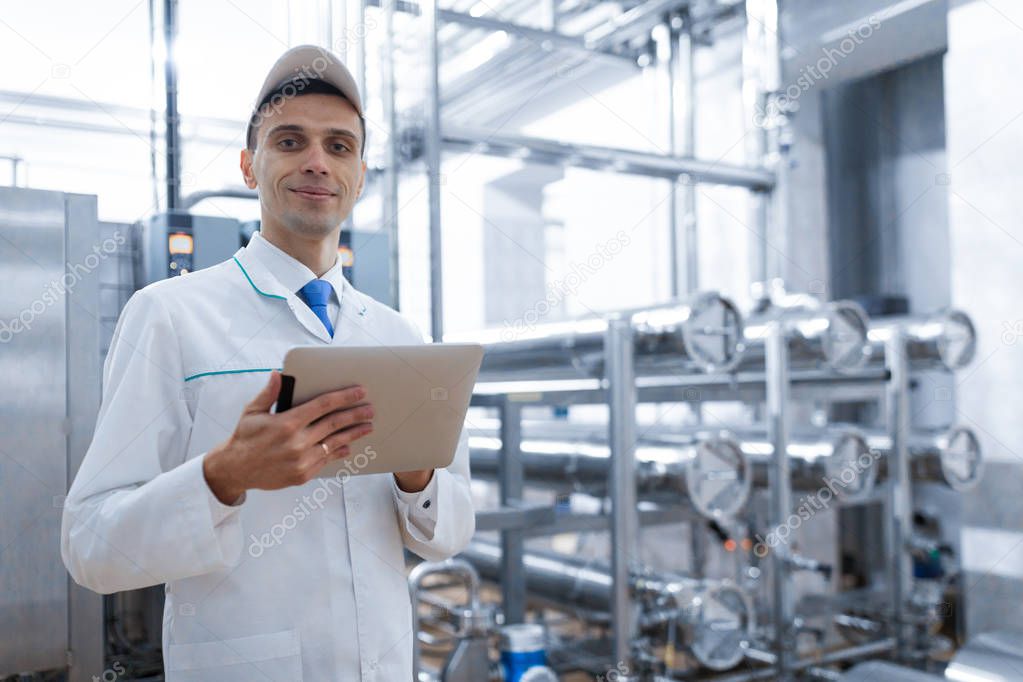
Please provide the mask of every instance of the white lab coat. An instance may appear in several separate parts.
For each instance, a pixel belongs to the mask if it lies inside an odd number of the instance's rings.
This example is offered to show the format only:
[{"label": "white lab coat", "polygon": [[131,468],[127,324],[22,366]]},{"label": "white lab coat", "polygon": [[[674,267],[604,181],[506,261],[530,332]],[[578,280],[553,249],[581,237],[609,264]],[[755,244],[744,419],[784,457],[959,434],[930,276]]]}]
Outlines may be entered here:
[{"label": "white lab coat", "polygon": [[452,466],[436,472],[428,488],[419,494],[400,494],[391,474],[355,476],[341,483],[318,480],[277,491],[251,490],[238,506],[223,505],[211,493],[202,474],[203,454],[230,435],[244,407],[268,381],[268,369],[280,368],[285,351],[297,345],[394,345],[422,343],[420,332],[399,314],[359,292],[340,275],[340,313],[333,340],[310,309],[273,274],[272,263],[258,257],[251,244],[220,265],[151,285],[135,294],[122,312],[104,370],[104,395],[94,439],[68,495],[62,523],[62,557],[75,581],[102,594],[166,583],[163,647],[167,681],[407,681],[411,679],[411,614],[402,547],[432,561],[459,553],[475,531],[469,484],[468,451],[464,431]]}]

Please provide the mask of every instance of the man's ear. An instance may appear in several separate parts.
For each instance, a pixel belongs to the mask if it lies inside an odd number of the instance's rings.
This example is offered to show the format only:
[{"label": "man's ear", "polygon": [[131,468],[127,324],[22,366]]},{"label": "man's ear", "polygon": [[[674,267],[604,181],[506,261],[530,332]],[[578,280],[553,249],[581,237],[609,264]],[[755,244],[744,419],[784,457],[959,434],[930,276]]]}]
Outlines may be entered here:
[{"label": "man's ear", "polygon": [[250,189],[256,189],[257,183],[252,168],[254,157],[254,151],[246,148],[241,150],[240,159],[240,167],[245,184]]},{"label": "man's ear", "polygon": [[361,161],[362,168],[362,172],[359,184],[356,193],[357,200],[361,195],[363,191],[366,177],[367,165],[365,161]]}]

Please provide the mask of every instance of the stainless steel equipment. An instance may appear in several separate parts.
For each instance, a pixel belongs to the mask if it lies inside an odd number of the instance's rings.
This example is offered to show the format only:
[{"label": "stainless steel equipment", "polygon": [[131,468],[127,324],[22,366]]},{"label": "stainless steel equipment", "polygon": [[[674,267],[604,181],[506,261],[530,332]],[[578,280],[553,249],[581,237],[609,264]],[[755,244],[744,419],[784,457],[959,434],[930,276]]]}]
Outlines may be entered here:
[{"label": "stainless steel equipment", "polygon": [[794,368],[823,367],[841,371],[850,371],[862,367],[867,360],[870,351],[867,338],[869,323],[868,318],[861,306],[851,301],[837,301],[820,304],[809,300],[802,300],[799,306],[786,307],[770,304],[764,309],[748,315],[744,329],[745,350],[737,369],[762,370],[765,360],[768,323],[777,318],[783,325],[787,342],[790,364]]},{"label": "stainless steel equipment", "polygon": [[[629,318],[632,327],[637,374],[654,374],[668,372],[711,372],[728,370],[738,359],[742,334],[742,319],[737,309],[729,300],[717,294],[704,292],[674,305],[620,314]],[[463,338],[485,341],[486,350],[480,374],[480,381],[505,381],[535,379],[599,378],[605,374],[605,339],[610,318],[598,317],[563,323],[545,324],[519,332],[514,329],[499,333],[445,336],[446,342]]]},{"label": "stainless steel equipment", "polygon": [[[458,559],[449,559],[441,562],[424,562],[417,565],[410,571],[408,578],[413,618],[413,672],[415,680],[439,680],[443,682],[475,682],[490,678],[488,639],[493,624],[480,604],[480,580],[475,568],[465,561]],[[438,674],[433,674],[422,669],[420,649],[421,632],[419,606],[426,578],[437,575],[453,577],[461,581],[466,589],[466,603],[451,608],[457,622],[455,645]]]},{"label": "stainless steel equipment", "polygon": [[943,678],[932,674],[882,661],[869,661],[855,666],[837,678],[841,682],[940,682]]},{"label": "stainless steel equipment", "polygon": [[[648,427],[636,445],[638,491],[647,496],[682,494],[690,497],[698,511],[713,518],[730,517],[743,508],[752,484],[759,487],[767,486],[767,470],[774,453],[762,430],[712,431],[702,430],[677,431],[664,427]],[[600,495],[606,491],[607,467],[606,428],[555,421],[536,421],[523,423],[522,457],[529,484],[562,490],[568,489]],[[873,492],[877,458],[870,451],[863,436],[853,427],[830,427],[819,434],[800,434],[788,444],[793,488],[806,491],[830,486],[835,497],[852,501],[864,499]],[[470,428],[473,475],[496,476],[500,443],[496,428]],[[686,480],[700,481],[700,485],[690,484]]]},{"label": "stainless steel equipment", "polygon": [[138,273],[136,284],[140,288],[151,283],[211,266],[231,258],[240,246],[240,225],[236,219],[225,217],[195,215],[183,212],[155,214],[143,224],[142,272]]},{"label": "stainless steel equipment", "polygon": [[979,635],[971,639],[960,649],[946,669],[945,674],[946,679],[958,682],[1016,682],[1023,679],[1023,635],[1017,632],[997,631]]},{"label": "stainless steel equipment", "polygon": [[84,682],[103,669],[104,646],[102,597],[72,583],[60,558],[60,528],[63,499],[87,449],[100,404],[100,356],[99,269],[105,259],[112,258],[121,244],[116,237],[101,238],[96,197],[0,186],[0,269],[4,274],[4,294],[0,299],[0,370],[6,386],[0,397],[0,547],[4,548],[0,602],[0,675],[58,669],[67,671],[70,682]]},{"label": "stainless steel equipment", "polygon": [[[678,503],[680,497],[686,497],[700,514],[713,519],[731,518],[745,506],[750,490],[751,474],[749,460],[735,442],[726,438],[708,436],[673,445],[643,444],[637,446],[635,472],[638,493],[646,497],[667,497]],[[530,484],[564,490],[576,490],[602,496],[607,494],[610,483],[610,454],[606,443],[565,440],[526,440],[521,443],[521,458],[525,477]],[[500,441],[488,436],[470,436],[470,447],[474,476],[493,477],[498,475],[501,451]]]},{"label": "stainless steel equipment", "polygon": [[[914,481],[940,482],[959,492],[966,492],[975,487],[983,473],[983,455],[978,437],[969,427],[958,426],[948,430],[932,432],[913,432],[908,439],[910,473]],[[867,440],[871,448],[886,456],[880,459],[879,476],[885,480],[888,475],[887,455],[891,448],[891,437],[885,434],[869,434]]]},{"label": "stainless steel equipment", "polygon": [[[826,488],[836,498],[850,502],[866,499],[873,492],[878,469],[878,457],[871,452],[862,434],[856,428],[832,426],[816,437],[805,435],[791,437],[788,447],[790,474],[793,488],[800,491],[817,490],[821,495]],[[753,464],[754,484],[760,488],[768,485],[769,471],[774,455],[773,445],[761,434],[739,432],[740,446]]]},{"label": "stainless steel equipment", "polygon": [[933,367],[955,370],[966,366],[975,358],[977,343],[976,332],[970,317],[960,310],[949,309],[934,314],[921,316],[897,316],[872,319],[868,335],[871,346],[871,362],[879,364],[883,362],[884,344],[895,328],[901,329],[904,336],[906,353],[914,369]]},{"label": "stainless steel equipment", "polygon": [[[713,670],[726,670],[742,662],[754,619],[752,603],[745,591],[727,581],[699,580],[677,575],[652,573],[634,569],[630,574],[630,588],[640,607],[640,628],[647,632],[669,629],[676,633],[674,645],[685,648],[704,666]],[[551,553],[530,551],[524,557],[527,587],[533,595],[553,604],[607,614],[612,592],[611,571],[605,562],[584,560]],[[474,566],[484,579],[499,580],[500,548],[497,544],[476,539],[460,556]]]}]

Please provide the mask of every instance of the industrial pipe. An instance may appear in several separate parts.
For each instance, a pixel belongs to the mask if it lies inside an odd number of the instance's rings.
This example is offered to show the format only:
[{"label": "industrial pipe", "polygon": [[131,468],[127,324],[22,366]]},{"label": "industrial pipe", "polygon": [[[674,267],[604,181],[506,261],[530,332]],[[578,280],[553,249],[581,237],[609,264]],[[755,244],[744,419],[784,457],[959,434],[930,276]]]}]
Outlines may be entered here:
[{"label": "industrial pipe", "polygon": [[822,366],[839,371],[853,371],[863,366],[869,357],[868,333],[869,319],[860,305],[851,301],[835,301],[821,304],[815,302],[797,307],[785,307],[771,304],[766,308],[748,316],[744,329],[744,352],[738,364],[738,370],[763,370],[766,356],[766,341],[769,322],[776,319],[781,320],[786,336],[790,366],[799,369]]},{"label": "industrial pipe", "polygon": [[[693,431],[673,432],[659,431],[641,436],[636,447],[638,490],[643,496],[687,495],[700,512],[712,518],[729,518],[745,506],[751,485],[767,486],[767,473],[774,451],[762,432],[721,432]],[[606,429],[595,426],[553,422],[524,422],[522,452],[526,478],[533,485],[603,494],[608,476]],[[836,497],[850,501],[862,500],[873,492],[877,457],[871,453],[863,436],[855,428],[830,428],[822,434],[796,436],[789,444],[792,487],[802,491],[829,487]],[[474,428],[469,431],[473,473],[487,478],[497,475],[500,442],[495,429]]]},{"label": "industrial pipe", "polygon": [[[636,447],[636,484],[638,493],[646,497],[666,496],[687,498],[700,515],[719,520],[731,518],[745,506],[749,496],[751,481],[749,460],[735,442],[727,438],[709,436],[688,442],[669,445],[641,444]],[[609,483],[609,452],[606,442],[582,442],[566,440],[523,440],[520,449],[525,478],[531,485],[584,491],[597,495],[607,495]],[[497,477],[501,449],[500,440],[488,435],[470,435],[471,468],[477,477],[492,478]]]},{"label": "industrial pipe", "polygon": [[897,327],[903,330],[905,341],[905,351],[914,369],[933,367],[955,370],[966,366],[974,359],[977,345],[976,332],[970,317],[964,312],[954,309],[949,309],[931,315],[923,316],[897,316],[872,319],[868,335],[871,346],[871,363],[880,365],[884,363],[885,342],[891,335],[893,329]]},{"label": "industrial pipe", "polygon": [[841,682],[941,682],[943,678],[928,673],[882,661],[869,661],[856,665],[838,678]]},{"label": "industrial pipe", "polygon": [[[675,645],[685,647],[701,665],[714,670],[727,670],[742,661],[754,620],[752,602],[742,589],[726,581],[694,579],[682,576],[632,570],[629,587],[641,608],[641,623],[644,631],[675,630]],[[580,559],[547,552],[527,552],[523,558],[527,584],[531,594],[557,605],[607,613],[611,595],[610,567],[603,561]],[[474,566],[485,580],[500,580],[500,549],[497,544],[476,539],[460,556]]]},{"label": "industrial pipe", "polygon": [[480,590],[480,577],[471,564],[463,560],[453,558],[440,562],[424,562],[417,565],[411,570],[407,578],[408,582],[412,607],[413,633],[412,652],[414,679],[419,679],[420,667],[420,647],[419,643],[420,621],[418,607],[420,591],[423,587],[423,581],[430,575],[447,575],[461,578],[467,590],[467,602],[462,612],[470,635],[475,635],[482,626],[480,625],[481,613],[479,596]]},{"label": "industrial pipe", "polygon": [[[788,443],[790,478],[794,489],[804,491],[829,489],[836,498],[847,501],[863,500],[873,492],[878,470],[877,463],[879,458],[871,452],[864,437],[858,430],[848,427],[831,427],[819,436],[793,436]],[[751,460],[753,467],[753,483],[758,487],[768,487],[768,471],[773,458],[774,448],[763,434],[748,433],[737,433],[741,449]]]},{"label": "industrial pipe", "polygon": [[[637,374],[661,374],[666,371],[683,372],[727,371],[738,358],[743,319],[730,301],[714,293],[704,292],[675,305],[623,313],[631,320]],[[458,336],[484,342],[485,354],[480,372],[480,381],[505,381],[537,379],[603,378],[605,370],[605,353],[604,342],[611,317],[597,317],[562,323],[546,324],[520,330],[510,328],[496,332]],[[444,341],[457,340],[450,335]]]},{"label": "industrial pipe", "polygon": [[[959,492],[969,491],[977,485],[983,473],[983,455],[979,440],[973,430],[964,426],[958,426],[948,430],[915,432],[909,435],[908,442],[910,474],[913,480],[918,481],[942,483]],[[891,438],[886,433],[868,434],[867,442],[871,449],[883,455],[879,461],[879,477],[887,480],[889,467],[887,461],[891,446]]]}]

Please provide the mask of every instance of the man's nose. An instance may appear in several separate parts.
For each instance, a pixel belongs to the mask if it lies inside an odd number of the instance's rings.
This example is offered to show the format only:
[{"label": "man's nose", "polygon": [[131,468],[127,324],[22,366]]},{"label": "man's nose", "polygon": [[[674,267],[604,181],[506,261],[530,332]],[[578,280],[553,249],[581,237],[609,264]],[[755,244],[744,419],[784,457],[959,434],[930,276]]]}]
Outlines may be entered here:
[{"label": "man's nose", "polygon": [[327,156],[325,151],[318,145],[312,145],[308,150],[304,156],[301,168],[302,173],[310,173],[326,175],[328,173]]}]

